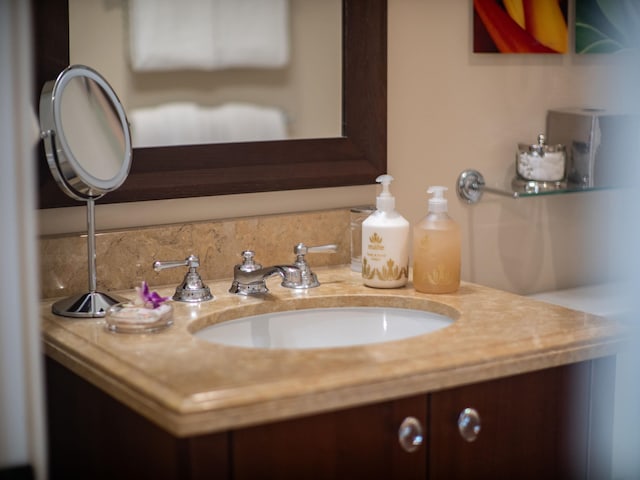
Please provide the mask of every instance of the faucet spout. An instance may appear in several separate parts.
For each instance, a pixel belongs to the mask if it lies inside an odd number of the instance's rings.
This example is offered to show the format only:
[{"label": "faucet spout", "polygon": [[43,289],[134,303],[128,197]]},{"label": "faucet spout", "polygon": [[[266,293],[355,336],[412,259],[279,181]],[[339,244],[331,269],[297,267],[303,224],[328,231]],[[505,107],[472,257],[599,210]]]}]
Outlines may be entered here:
[{"label": "faucet spout", "polygon": [[300,269],[294,265],[277,265],[266,267],[251,271],[245,271],[241,269],[241,266],[236,265],[234,269],[234,280],[238,280],[242,283],[252,283],[265,280],[273,275],[278,274],[284,279],[287,279],[293,276],[300,274]]},{"label": "faucet spout", "polygon": [[234,266],[234,279],[229,292],[244,295],[267,293],[266,279],[276,274],[280,275],[284,282],[295,282],[300,280],[302,273],[300,268],[294,265],[277,265],[249,270],[240,265]]}]

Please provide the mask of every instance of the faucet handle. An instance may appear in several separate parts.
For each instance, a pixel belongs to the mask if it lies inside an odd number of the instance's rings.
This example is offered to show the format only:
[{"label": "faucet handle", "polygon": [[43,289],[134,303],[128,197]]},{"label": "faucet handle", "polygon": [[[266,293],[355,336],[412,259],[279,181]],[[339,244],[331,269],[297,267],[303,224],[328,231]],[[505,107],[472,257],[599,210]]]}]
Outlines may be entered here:
[{"label": "faucet handle", "polygon": [[261,264],[255,262],[254,257],[255,259],[255,252],[251,250],[246,250],[242,252],[243,262],[238,266],[240,270],[246,272],[250,272],[258,270],[262,268]]},{"label": "faucet handle", "polygon": [[286,280],[282,282],[282,286],[289,288],[300,289],[314,288],[320,285],[316,275],[311,269],[305,258],[306,254],[311,253],[335,253],[337,250],[337,245],[331,244],[307,247],[304,243],[298,243],[294,248],[294,253],[296,256],[295,266],[299,268],[301,273],[298,281],[290,280]]},{"label": "faucet handle", "polygon": [[298,259],[304,259],[304,256],[308,253],[337,253],[337,244],[329,244],[318,246],[307,246],[303,243],[298,243],[294,248],[294,252],[298,257]]},{"label": "faucet handle", "polygon": [[190,268],[196,268],[200,266],[198,257],[194,255],[191,255],[182,261],[156,261],[153,263],[153,267],[156,272],[159,272],[163,270],[168,268],[172,268],[182,266],[187,266]]},{"label": "faucet handle", "polygon": [[208,286],[204,284],[197,270],[200,265],[199,258],[194,255],[190,255],[184,261],[155,261],[152,266],[157,273],[165,269],[185,266],[189,269],[182,283],[176,289],[173,299],[177,301],[188,302],[199,302],[214,299]]}]

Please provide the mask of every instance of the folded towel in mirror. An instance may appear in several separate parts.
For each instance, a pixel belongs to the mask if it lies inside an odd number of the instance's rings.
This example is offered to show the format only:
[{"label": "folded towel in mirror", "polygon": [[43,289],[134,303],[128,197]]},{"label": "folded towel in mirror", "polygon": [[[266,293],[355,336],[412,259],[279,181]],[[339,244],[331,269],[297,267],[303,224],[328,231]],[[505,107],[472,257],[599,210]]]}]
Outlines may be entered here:
[{"label": "folded towel in mirror", "polygon": [[289,27],[288,0],[129,0],[129,49],[132,68],[137,71],[194,69],[207,70],[242,67],[275,68],[285,66],[289,59]]},{"label": "folded towel in mirror", "polygon": [[191,102],[175,102],[157,106],[133,110],[128,114],[131,125],[132,142],[134,147],[141,147],[246,141],[279,140],[287,138],[287,128],[286,115],[281,109],[236,102],[231,102],[218,107],[203,107]]}]

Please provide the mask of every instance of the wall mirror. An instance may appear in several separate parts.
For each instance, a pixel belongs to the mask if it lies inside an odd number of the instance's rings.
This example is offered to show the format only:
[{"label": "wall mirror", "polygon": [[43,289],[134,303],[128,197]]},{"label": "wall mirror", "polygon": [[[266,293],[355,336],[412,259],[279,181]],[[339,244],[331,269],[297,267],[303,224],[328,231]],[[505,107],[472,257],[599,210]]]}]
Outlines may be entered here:
[{"label": "wall mirror", "polygon": [[[100,203],[124,202],[284,190],[372,184],[376,176],[386,171],[386,80],[387,0],[342,0],[342,106],[341,135],[336,137],[235,143],[224,143],[135,148],[130,173],[121,188],[100,200]],[[67,0],[49,0],[33,3],[37,94],[43,84],[69,65],[69,6]],[[49,172],[42,153],[39,171],[39,198],[41,209],[74,205],[73,201],[62,193]]]},{"label": "wall mirror", "polygon": [[[234,1],[162,2],[160,6],[146,0],[69,0],[69,63],[90,65],[108,78],[126,110],[130,123],[134,147],[144,147],[209,143],[337,137],[341,135],[342,104],[341,100],[342,0],[242,0]],[[206,45],[210,48],[192,48],[184,43]],[[251,14],[246,16],[246,5],[251,5]],[[167,28],[176,22],[179,28]]]}]

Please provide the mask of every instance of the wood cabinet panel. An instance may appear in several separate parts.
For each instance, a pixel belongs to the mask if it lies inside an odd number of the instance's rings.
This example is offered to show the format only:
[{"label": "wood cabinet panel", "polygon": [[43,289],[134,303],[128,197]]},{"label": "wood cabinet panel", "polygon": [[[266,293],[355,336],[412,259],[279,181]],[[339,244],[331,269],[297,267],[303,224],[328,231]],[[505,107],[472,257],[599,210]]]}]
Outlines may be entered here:
[{"label": "wood cabinet panel", "polygon": [[228,435],[224,433],[184,439],[178,439],[54,361],[47,358],[46,367],[49,464],[49,478],[65,480],[72,479],[169,479],[182,480],[212,478],[228,478]]},{"label": "wood cabinet panel", "polygon": [[236,430],[232,433],[234,478],[238,480],[259,478],[296,479],[342,479],[385,478],[424,479],[426,474],[426,451],[424,445],[411,453],[405,451],[399,446],[398,435],[399,426],[406,417],[413,416],[426,425],[426,395],[420,395],[408,398],[260,426]]},{"label": "wood cabinet panel", "polygon": [[[613,365],[609,359],[569,365],[452,389],[432,394],[430,398],[429,479],[466,479],[507,478],[529,479],[552,478],[589,478],[589,473],[595,471],[602,475],[610,464],[610,451],[594,452],[590,450],[591,439],[596,433],[590,427],[596,421],[592,417],[592,391],[603,374],[611,376]],[[467,407],[475,408],[481,416],[481,430],[476,441],[466,442],[459,433],[457,422],[460,412]],[[596,434],[611,437],[604,421]],[[604,393],[612,402],[613,390]],[[606,403],[602,392],[598,390],[601,400]]]}]

